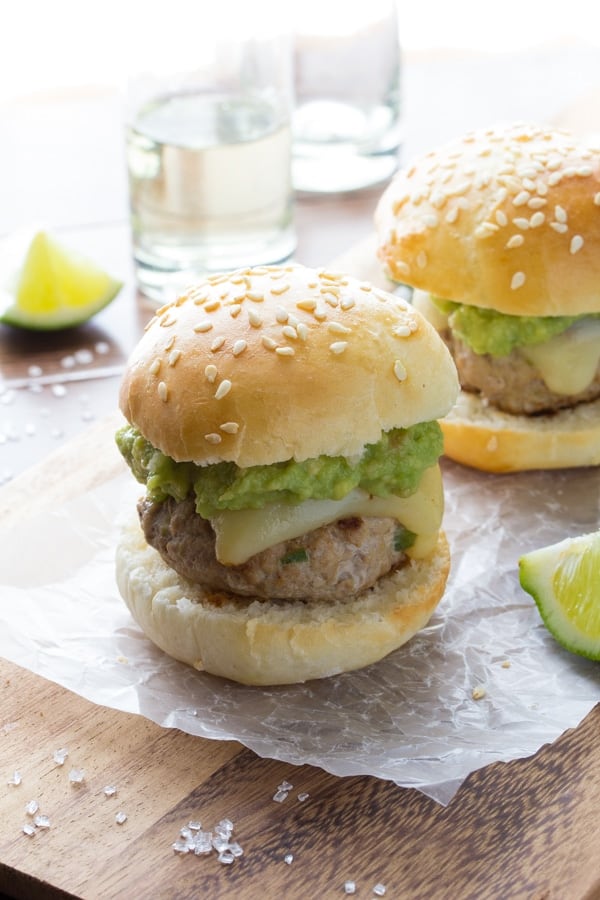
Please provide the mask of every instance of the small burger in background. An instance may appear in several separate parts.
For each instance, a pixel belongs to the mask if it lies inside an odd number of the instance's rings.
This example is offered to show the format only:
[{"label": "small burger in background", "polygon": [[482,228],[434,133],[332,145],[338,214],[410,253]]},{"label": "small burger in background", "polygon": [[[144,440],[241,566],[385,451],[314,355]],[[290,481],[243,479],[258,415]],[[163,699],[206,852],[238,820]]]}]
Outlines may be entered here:
[{"label": "small burger in background", "polygon": [[379,255],[390,278],[414,287],[414,305],[430,319],[451,349],[463,388],[457,405],[443,423],[446,453],[450,458],[479,469],[497,472],[594,465],[600,464],[600,153],[566,132],[537,126],[516,125],[474,132],[424,156],[399,173],[381,197],[376,213]]},{"label": "small burger in background", "polygon": [[124,529],[117,553],[117,579],[122,596],[144,632],[166,653],[199,669],[247,684],[294,683],[359,668],[384,657],[426,624],[445,590],[450,558],[442,526],[443,492],[438,460],[444,443],[437,419],[447,413],[459,393],[456,371],[447,348],[433,327],[405,301],[349,277],[297,266],[254,268],[207,279],[158,311],[130,359],[121,387],[120,406],[128,422],[117,434],[117,444],[146,493]]}]

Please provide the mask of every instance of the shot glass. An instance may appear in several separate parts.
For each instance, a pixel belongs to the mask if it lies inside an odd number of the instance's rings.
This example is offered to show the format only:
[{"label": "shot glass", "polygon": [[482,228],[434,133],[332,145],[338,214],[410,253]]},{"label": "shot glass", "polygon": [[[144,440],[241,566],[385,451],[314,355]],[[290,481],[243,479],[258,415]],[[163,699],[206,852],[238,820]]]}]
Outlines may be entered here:
[{"label": "shot glass", "polygon": [[126,96],[126,147],[134,263],[138,285],[143,294],[160,304],[198,276],[254,264],[276,263],[290,257],[296,245],[291,174],[292,57],[290,28],[268,0],[253,0],[252,4],[222,0],[196,22],[189,21],[190,5],[184,4],[188,18],[179,17],[169,4],[168,19],[145,24],[145,64],[129,78]]},{"label": "shot glass", "polygon": [[303,0],[295,6],[294,24],[295,90],[295,111],[293,119],[293,183],[296,190],[319,193],[345,192],[369,187],[386,181],[397,169],[402,138],[401,95],[401,56],[396,0],[332,0],[328,4],[318,0]]}]

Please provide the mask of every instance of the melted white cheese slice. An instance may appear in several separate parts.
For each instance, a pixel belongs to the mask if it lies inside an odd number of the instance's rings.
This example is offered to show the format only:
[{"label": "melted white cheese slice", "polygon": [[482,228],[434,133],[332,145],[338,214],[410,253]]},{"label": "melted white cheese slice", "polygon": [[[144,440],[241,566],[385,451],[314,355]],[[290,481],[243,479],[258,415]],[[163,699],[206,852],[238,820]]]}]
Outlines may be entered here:
[{"label": "melted white cheese slice", "polygon": [[342,518],[355,516],[364,517],[382,516],[394,518],[410,531],[417,535],[417,541],[405,552],[416,558],[428,555],[435,545],[442,519],[444,502],[441,474],[437,465],[425,470],[416,493],[406,498],[391,496],[386,498],[374,497],[361,490],[354,490],[341,500],[309,500],[297,505],[273,504],[262,509],[223,511],[211,520],[216,536],[216,556],[221,563],[227,565],[239,565],[254,555],[280,542],[292,539]]},{"label": "melted white cheese slice", "polygon": [[600,321],[587,319],[581,323],[577,323],[561,334],[541,344],[521,348],[521,353],[539,372],[548,388],[557,394],[566,395],[576,394],[586,389],[595,377],[600,361]]}]

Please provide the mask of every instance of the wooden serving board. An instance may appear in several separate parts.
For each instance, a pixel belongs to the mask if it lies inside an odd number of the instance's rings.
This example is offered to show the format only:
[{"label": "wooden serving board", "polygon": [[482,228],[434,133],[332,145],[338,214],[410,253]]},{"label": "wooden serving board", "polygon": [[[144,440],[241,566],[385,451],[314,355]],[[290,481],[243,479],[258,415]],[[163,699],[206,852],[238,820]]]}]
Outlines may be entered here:
[{"label": "wooden serving board", "polygon": [[[0,660],[0,893],[19,898],[137,898],[299,898],[344,896],[344,882],[355,881],[357,897],[374,897],[373,886],[385,884],[387,898],[507,898],[587,900],[600,894],[600,704],[580,725],[528,759],[492,765],[471,775],[446,809],[419,793],[370,777],[337,778],[309,765],[297,767],[258,757],[237,743],[210,741],[160,727],[143,718],[100,707],[9,662]],[[120,417],[115,413],[54,453],[52,457],[0,489],[0,533],[57,504],[101,485],[124,469],[112,437]],[[180,855],[171,848],[184,824],[199,819],[207,830],[228,817],[245,854],[226,866],[215,856]],[[371,237],[335,264],[387,286],[374,264]],[[34,798],[51,825],[26,836],[21,827],[32,822],[24,807]],[[278,786],[286,780],[294,786],[282,803],[272,800]],[[64,766],[55,764],[52,753],[63,746],[70,751]],[[71,768],[83,769],[85,779],[77,785],[68,782]],[[104,796],[106,785],[116,786],[115,797]],[[21,784],[11,784],[16,769],[22,774]],[[115,819],[119,811],[128,817],[121,825]]]},{"label": "wooden serving board", "polygon": [[[530,759],[490,766],[471,775],[446,809],[419,793],[370,777],[337,778],[309,765],[299,767],[259,758],[236,743],[209,741],[155,725],[142,718],[99,707],[9,663],[0,662],[0,767],[4,781],[0,793],[0,889],[17,898],[177,898],[342,897],[344,881],[355,881],[358,896],[371,898],[373,885],[383,883],[390,898],[590,898],[599,896],[600,708],[596,708],[581,724]],[[198,818],[207,829],[227,817],[245,854],[227,866],[212,856],[179,856],[172,848],[183,825]],[[26,804],[35,798],[51,826],[29,837],[22,833]],[[283,780],[294,786],[281,804],[271,799]],[[52,753],[63,746],[70,751],[64,766],[55,765]],[[68,772],[74,767],[84,769],[84,782],[70,785]],[[7,785],[16,768],[22,775],[21,785]],[[115,797],[104,796],[107,784],[118,788]],[[117,825],[116,813],[125,812],[127,821]]]}]

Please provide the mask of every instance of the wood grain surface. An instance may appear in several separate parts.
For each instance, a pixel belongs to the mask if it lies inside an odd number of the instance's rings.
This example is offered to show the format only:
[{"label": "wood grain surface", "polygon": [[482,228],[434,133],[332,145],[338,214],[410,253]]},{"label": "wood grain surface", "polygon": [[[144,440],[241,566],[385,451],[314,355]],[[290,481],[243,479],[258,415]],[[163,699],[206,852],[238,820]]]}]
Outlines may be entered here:
[{"label": "wood grain surface", "polygon": [[[387,898],[510,898],[582,900],[600,896],[600,752],[600,707],[596,707],[583,723],[531,758],[487,767],[471,775],[448,807],[442,807],[421,794],[371,777],[337,778],[309,765],[297,767],[261,758],[233,742],[213,742],[154,725],[142,717],[101,708],[11,664],[0,661],[0,770],[4,777],[0,797],[0,889],[18,898],[170,898],[343,897],[345,881],[355,881],[357,897],[372,897],[375,884],[385,884]],[[183,825],[199,818],[207,829],[227,817],[245,854],[226,866],[216,856],[178,855],[172,848]],[[22,831],[26,803],[35,798],[52,825],[28,838]],[[281,804],[272,798],[283,780],[294,786]],[[83,769],[86,778],[79,786],[68,783],[72,767]],[[64,766],[55,765],[52,754],[62,746],[70,751]],[[16,769],[22,774],[21,785],[6,784]],[[116,797],[104,796],[105,785],[117,787]],[[128,816],[122,825],[114,819],[120,810]]]}]

